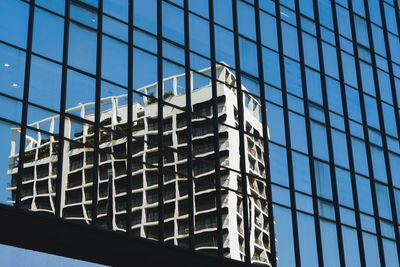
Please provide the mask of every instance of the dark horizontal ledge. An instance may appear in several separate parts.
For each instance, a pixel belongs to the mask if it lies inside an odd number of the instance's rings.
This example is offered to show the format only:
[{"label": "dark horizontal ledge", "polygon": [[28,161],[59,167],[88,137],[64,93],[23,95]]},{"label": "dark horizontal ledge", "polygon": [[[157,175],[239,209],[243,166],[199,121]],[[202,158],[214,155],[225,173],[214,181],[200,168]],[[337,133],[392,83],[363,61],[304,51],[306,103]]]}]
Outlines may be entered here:
[{"label": "dark horizontal ledge", "polygon": [[91,262],[113,266],[149,266],[202,267],[217,266],[221,267],[228,266],[233,267],[250,266],[244,263],[203,253],[160,244],[154,241],[139,238],[129,237],[122,233],[114,232],[95,228],[89,225],[79,224],[49,216],[18,210],[13,207],[0,204],[0,243],[13,246],[62,256]]}]

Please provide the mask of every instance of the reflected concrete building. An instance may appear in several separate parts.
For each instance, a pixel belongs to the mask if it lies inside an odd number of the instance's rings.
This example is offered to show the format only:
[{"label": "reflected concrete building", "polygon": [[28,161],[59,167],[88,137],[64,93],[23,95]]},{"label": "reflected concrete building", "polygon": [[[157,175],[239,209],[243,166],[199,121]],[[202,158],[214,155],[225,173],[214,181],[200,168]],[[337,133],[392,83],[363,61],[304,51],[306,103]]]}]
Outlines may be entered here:
[{"label": "reflected concrete building", "polygon": [[[65,137],[74,141],[65,141],[63,163],[58,161],[58,140],[53,136],[44,137],[40,132],[27,132],[26,143],[21,205],[28,210],[55,213],[55,204],[57,171],[58,165],[63,164],[61,208],[63,218],[87,223],[91,221],[93,173],[93,156],[94,126],[87,124],[77,127],[68,117],[65,122]],[[164,106],[164,130],[163,135],[165,148],[164,167],[164,215],[165,241],[173,245],[188,246],[189,210],[187,172],[187,125],[185,112],[172,106],[186,106],[185,93],[179,93],[178,82],[185,74],[164,78],[164,99],[172,105]],[[241,183],[237,100],[234,74],[225,67],[217,65],[217,78],[225,83],[218,83],[219,148],[221,169],[223,234],[225,256],[239,260],[244,260],[243,204]],[[133,103],[132,212],[132,231],[138,236],[153,239],[158,238],[158,148],[157,99],[145,97],[157,88],[157,82],[136,90],[143,93],[143,98]],[[108,220],[112,222],[113,230],[125,231],[127,206],[127,159],[127,115],[127,95],[101,98],[99,179],[98,196],[98,219],[100,224],[106,225]],[[217,217],[214,158],[211,83],[206,83],[191,91],[193,112],[198,115],[193,118],[192,125],[194,195],[195,249],[210,251],[217,250]],[[264,150],[262,140],[261,105],[254,97],[245,97],[243,105],[246,131],[253,134],[245,136],[246,165],[249,219],[250,246],[252,262],[269,266],[270,242],[265,182],[261,178],[265,177]],[[14,203],[18,168],[18,156],[15,137],[13,138],[8,173],[13,179],[7,190],[12,191],[13,199],[9,203]],[[86,120],[94,121],[94,103],[84,103],[68,110]],[[57,134],[58,115],[35,122],[29,126]],[[13,128],[13,136],[17,136],[20,128]],[[209,68],[198,72],[205,74],[211,72]]]}]

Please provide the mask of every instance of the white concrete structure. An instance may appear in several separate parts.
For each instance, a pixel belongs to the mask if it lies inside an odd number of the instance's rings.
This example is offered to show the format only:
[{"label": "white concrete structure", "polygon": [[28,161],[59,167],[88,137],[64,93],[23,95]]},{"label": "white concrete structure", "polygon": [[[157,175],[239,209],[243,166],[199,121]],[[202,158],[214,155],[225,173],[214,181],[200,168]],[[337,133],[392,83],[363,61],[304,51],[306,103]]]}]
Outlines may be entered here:
[{"label": "white concrete structure", "polygon": [[[221,123],[219,127],[222,196],[224,251],[227,257],[239,260],[244,260],[243,200],[240,193],[241,189],[237,103],[234,75],[226,67],[217,66],[218,85],[218,114]],[[214,159],[211,86],[209,81],[202,86],[191,90],[193,111],[199,115],[193,117],[192,126],[193,154],[197,158],[193,160],[195,227],[195,250],[215,250],[217,245],[217,228],[214,177]],[[132,230],[139,236],[149,238],[157,238],[158,215],[158,199],[157,168],[158,158],[157,135],[157,105],[156,100],[144,97],[142,101],[133,104],[133,148],[132,167],[133,187]],[[184,151],[187,146],[186,119],[184,111],[170,106],[164,106],[164,143],[173,150],[166,149],[164,167],[171,174],[165,175],[165,197],[164,201],[165,219],[165,240],[172,244],[184,246],[188,244],[188,209],[187,156]],[[246,166],[248,185],[249,205],[249,216],[251,253],[254,263],[269,265],[268,256],[270,240],[265,190],[265,182],[253,177],[265,177],[262,136],[262,126],[259,120],[261,109],[259,102],[253,97],[244,97],[244,115],[246,131],[260,137],[245,136]],[[53,136],[45,137],[41,133],[29,131],[26,138],[24,173],[22,191],[22,206],[33,211],[54,212],[55,188],[58,163],[58,142]],[[112,229],[124,231],[126,208],[126,153],[127,137],[101,130],[100,148],[113,153],[101,153],[99,164],[99,181],[98,210],[99,222],[105,224],[107,212],[112,215]],[[88,223],[91,221],[93,149],[66,141],[64,145],[62,189],[62,218],[81,221]],[[102,98],[101,126],[123,133],[127,126],[127,95]],[[93,126],[78,124],[67,118],[65,122],[65,137],[86,144],[93,144]],[[178,81],[186,74],[182,74],[164,79],[165,101],[180,107],[186,106],[185,93],[178,94]],[[8,190],[15,195],[18,154],[16,150],[16,137],[19,129],[14,129],[10,159],[10,168],[8,172],[12,177],[12,182]],[[94,103],[84,103],[67,111],[79,115],[84,119],[94,121]],[[55,116],[34,123],[30,126],[56,134],[59,117]],[[157,88],[157,82],[137,90],[148,95]],[[210,68],[199,71],[209,76]],[[191,77],[193,82],[196,74],[192,72]]]}]

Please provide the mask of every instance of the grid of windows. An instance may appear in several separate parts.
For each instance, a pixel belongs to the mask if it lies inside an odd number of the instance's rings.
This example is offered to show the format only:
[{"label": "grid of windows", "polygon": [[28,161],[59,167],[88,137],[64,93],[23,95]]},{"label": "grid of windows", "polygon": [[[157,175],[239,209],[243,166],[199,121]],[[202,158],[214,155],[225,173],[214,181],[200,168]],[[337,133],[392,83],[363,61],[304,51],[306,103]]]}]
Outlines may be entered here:
[{"label": "grid of windows", "polygon": [[275,266],[400,266],[400,185],[399,166],[400,22],[398,0],[146,0],[66,0],[54,1],[32,0],[1,0],[0,5],[0,116],[1,151],[1,203],[118,231],[172,245],[184,247],[250,263]]}]

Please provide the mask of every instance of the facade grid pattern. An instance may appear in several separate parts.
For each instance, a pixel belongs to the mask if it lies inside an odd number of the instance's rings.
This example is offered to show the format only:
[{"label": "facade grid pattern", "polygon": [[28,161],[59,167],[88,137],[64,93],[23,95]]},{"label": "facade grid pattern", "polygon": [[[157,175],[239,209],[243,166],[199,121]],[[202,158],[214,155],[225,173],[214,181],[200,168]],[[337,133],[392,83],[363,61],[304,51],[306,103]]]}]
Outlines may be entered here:
[{"label": "facade grid pattern", "polygon": [[4,150],[1,155],[0,209],[11,204],[19,210],[120,232],[130,237],[151,239],[166,246],[177,246],[185,249],[264,266],[400,266],[400,113],[400,15],[398,0],[150,0],[146,1],[130,0],[1,0],[0,5],[0,141]]}]

